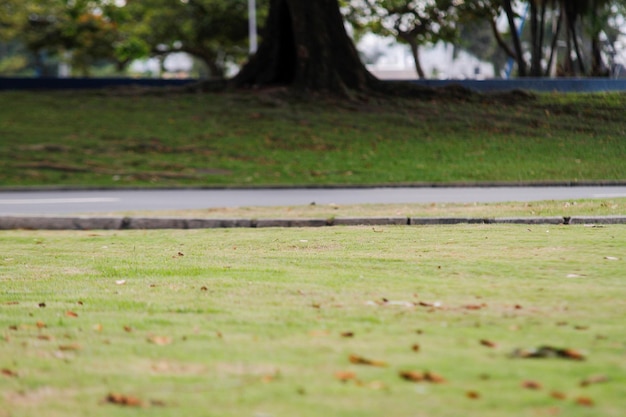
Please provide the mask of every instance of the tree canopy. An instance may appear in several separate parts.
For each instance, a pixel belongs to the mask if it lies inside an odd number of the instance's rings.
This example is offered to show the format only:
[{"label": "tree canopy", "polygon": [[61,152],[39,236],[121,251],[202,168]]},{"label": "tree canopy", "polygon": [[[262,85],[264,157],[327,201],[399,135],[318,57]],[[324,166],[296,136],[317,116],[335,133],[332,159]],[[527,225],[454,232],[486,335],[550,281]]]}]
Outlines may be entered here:
[{"label": "tree canopy", "polygon": [[[292,0],[256,0],[259,11],[261,47],[234,81],[243,85],[293,83],[314,88],[317,83],[332,88],[355,88],[373,84],[372,78],[362,66],[350,37],[345,32],[345,21],[353,25],[356,37],[366,32],[390,36],[408,45],[413,55],[419,77],[427,76],[421,68],[420,47],[444,41],[468,50],[483,59],[491,59],[501,65],[504,56],[515,63],[514,74],[520,76],[577,75],[608,75],[616,51],[614,46],[621,32],[619,16],[626,15],[626,0],[318,0],[305,2]],[[228,65],[241,66],[248,57],[248,31],[247,0],[1,0],[0,5],[0,73],[31,65],[43,70],[45,61],[66,62],[72,66],[74,75],[89,75],[94,67],[108,62],[121,71],[136,58],[163,57],[175,52],[186,52],[203,64],[205,74],[213,78],[224,78]]]}]

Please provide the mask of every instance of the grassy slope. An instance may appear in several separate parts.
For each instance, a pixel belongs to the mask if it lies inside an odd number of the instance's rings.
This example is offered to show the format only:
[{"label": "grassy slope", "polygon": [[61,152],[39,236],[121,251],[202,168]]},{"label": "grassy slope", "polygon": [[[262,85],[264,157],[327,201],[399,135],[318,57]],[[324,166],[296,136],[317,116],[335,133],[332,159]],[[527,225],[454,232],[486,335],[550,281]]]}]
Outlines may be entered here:
[{"label": "grassy slope", "polygon": [[278,93],[247,94],[165,95],[159,96],[54,92],[26,93],[0,92],[0,186],[54,185],[58,184],[120,186],[224,185],[361,184],[473,181],[626,180],[626,122],[623,116],[626,94],[564,95],[541,95],[534,101],[504,103],[500,100],[454,102],[394,100],[356,104],[286,100]]},{"label": "grassy slope", "polygon": [[[540,415],[595,416],[621,416],[626,405],[623,329],[626,294],[623,278],[625,226],[587,227],[467,226],[449,227],[403,227],[366,228],[103,232],[4,232],[0,234],[0,370],[0,416],[125,416],[134,411],[102,401],[112,391],[139,398],[150,416],[382,416],[535,416]],[[512,350],[543,345],[570,348],[586,354],[586,360],[510,358]],[[399,370],[434,371],[447,379],[444,384],[414,383],[400,379]],[[386,362],[385,368],[350,364],[350,354]],[[343,383],[334,377],[337,371],[354,373],[356,379]],[[608,380],[585,387],[580,382],[594,375]],[[540,384],[539,389],[522,388],[528,380]],[[592,407],[578,404],[586,398],[594,402]],[[495,348],[481,345],[480,340],[494,342]],[[472,391],[480,398],[467,398]]]}]

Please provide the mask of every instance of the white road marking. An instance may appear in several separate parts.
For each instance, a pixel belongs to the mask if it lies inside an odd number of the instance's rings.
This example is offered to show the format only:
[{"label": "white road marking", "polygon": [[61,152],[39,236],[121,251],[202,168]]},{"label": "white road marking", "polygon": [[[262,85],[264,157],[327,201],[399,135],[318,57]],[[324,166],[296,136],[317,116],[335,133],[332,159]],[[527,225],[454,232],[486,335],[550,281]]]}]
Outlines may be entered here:
[{"label": "white road marking", "polygon": [[117,198],[107,198],[103,197],[101,198],[53,198],[31,199],[10,199],[0,200],[0,205],[33,205],[56,204],[73,204],[96,203],[112,203],[117,202],[121,199]]}]

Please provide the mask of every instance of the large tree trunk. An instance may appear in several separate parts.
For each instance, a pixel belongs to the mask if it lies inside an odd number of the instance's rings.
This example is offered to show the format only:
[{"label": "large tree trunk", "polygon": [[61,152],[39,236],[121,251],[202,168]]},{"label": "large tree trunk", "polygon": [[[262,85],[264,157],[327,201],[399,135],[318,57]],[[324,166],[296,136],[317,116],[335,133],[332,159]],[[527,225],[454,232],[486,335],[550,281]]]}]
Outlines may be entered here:
[{"label": "large tree trunk", "polygon": [[346,32],[337,0],[270,0],[270,9],[262,42],[257,53],[249,61],[232,81],[237,86],[260,86],[287,85],[306,90],[326,91],[346,93],[350,90],[366,90],[374,88],[379,84],[377,79],[368,72],[360,60],[356,48]]}]

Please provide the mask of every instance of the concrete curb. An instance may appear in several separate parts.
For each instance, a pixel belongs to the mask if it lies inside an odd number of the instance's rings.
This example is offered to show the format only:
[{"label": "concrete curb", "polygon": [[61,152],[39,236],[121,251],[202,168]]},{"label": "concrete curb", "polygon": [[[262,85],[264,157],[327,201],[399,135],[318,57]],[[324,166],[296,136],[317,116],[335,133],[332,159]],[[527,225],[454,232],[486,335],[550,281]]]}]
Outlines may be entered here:
[{"label": "concrete curb", "polygon": [[369,226],[410,225],[416,226],[437,225],[476,224],[577,225],[592,224],[596,225],[619,224],[626,224],[626,216],[525,217],[515,218],[488,218],[456,217],[418,218],[411,217],[369,218],[300,219],[206,219],[130,217],[41,217],[19,216],[1,216],[0,221],[0,230],[138,230],[183,229],[238,228],[264,228],[350,226]]}]

